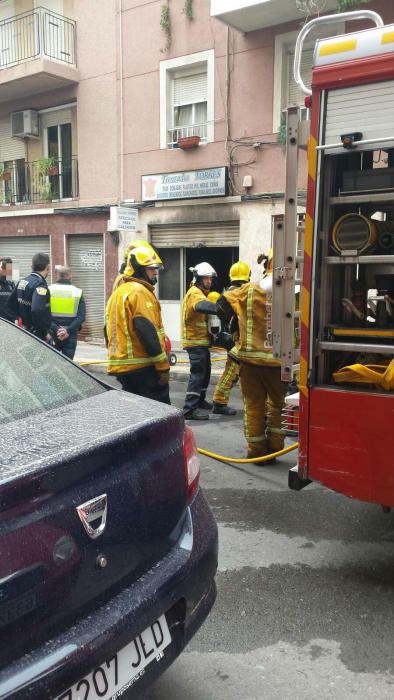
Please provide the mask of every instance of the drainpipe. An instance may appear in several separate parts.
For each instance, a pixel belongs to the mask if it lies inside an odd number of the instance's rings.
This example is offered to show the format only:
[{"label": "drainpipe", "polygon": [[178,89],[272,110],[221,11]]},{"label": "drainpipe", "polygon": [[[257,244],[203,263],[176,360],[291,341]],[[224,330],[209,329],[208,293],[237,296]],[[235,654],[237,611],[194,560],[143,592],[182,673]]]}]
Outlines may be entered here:
[{"label": "drainpipe", "polygon": [[124,115],[123,92],[123,32],[122,9],[122,0],[119,0],[119,45],[120,59],[119,63],[120,79],[120,152],[120,201],[124,201]]}]

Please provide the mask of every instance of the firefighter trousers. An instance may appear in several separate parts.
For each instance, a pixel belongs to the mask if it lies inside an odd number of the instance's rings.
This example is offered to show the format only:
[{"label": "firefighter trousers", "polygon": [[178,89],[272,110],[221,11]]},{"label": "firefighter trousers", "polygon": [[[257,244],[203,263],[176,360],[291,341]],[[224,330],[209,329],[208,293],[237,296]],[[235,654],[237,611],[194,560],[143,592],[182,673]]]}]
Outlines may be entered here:
[{"label": "firefighter trousers", "polygon": [[282,428],[282,412],[287,388],[287,384],[281,381],[281,368],[265,365],[257,365],[242,363],[240,370],[240,381],[244,404],[244,432],[248,447],[248,457],[253,458],[281,450],[284,445],[284,432]]},{"label": "firefighter trousers", "polygon": [[203,404],[205,400],[207,390],[209,385],[211,373],[211,362],[210,351],[208,347],[200,346],[192,348],[187,348],[190,364],[190,373],[185,401],[183,409],[184,413],[189,413]]},{"label": "firefighter trousers", "polygon": [[228,356],[224,370],[215,388],[213,396],[213,402],[216,403],[227,406],[229,401],[229,397],[232,387],[238,378],[240,365]]}]

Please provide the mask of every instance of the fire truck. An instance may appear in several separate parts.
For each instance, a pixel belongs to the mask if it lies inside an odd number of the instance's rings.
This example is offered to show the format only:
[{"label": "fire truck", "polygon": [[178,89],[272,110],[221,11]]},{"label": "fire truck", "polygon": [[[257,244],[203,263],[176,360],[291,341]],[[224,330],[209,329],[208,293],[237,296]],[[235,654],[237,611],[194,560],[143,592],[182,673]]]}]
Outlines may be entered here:
[{"label": "fire truck", "polygon": [[[377,13],[367,10],[319,17],[306,24],[298,35],[294,61],[294,77],[303,91],[310,118],[310,134],[306,137],[308,122],[300,120],[298,108],[290,106],[287,111],[287,154],[285,214],[274,221],[273,347],[275,355],[282,360],[282,380],[291,380],[298,361],[299,407],[299,462],[289,473],[289,488],[299,490],[313,481],[353,498],[382,505],[386,510],[394,504],[394,25],[385,25]],[[303,46],[309,31],[339,21],[367,20],[373,22],[373,28],[319,40],[315,44],[311,89],[305,85],[300,70]],[[297,184],[299,149],[307,146],[308,178],[304,223],[300,222]],[[293,337],[298,315],[301,340],[298,358]],[[295,285],[301,285],[300,311],[295,311],[294,297]]]}]

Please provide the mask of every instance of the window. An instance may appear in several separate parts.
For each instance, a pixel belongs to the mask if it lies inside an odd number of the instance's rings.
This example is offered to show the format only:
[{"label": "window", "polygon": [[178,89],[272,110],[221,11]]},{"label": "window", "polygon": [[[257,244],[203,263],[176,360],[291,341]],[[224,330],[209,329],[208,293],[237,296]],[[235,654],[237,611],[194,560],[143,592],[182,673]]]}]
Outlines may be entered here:
[{"label": "window", "polygon": [[0,423],[6,423],[32,414],[36,414],[96,395],[107,391],[101,384],[43,344],[12,325],[0,321],[0,369],[2,380],[0,388]]},{"label": "window", "polygon": [[0,199],[2,204],[21,203],[28,201],[28,194],[26,184],[26,166],[25,159],[20,159],[4,161],[0,164],[0,168],[2,173],[1,177],[2,179],[0,191]]},{"label": "window", "polygon": [[[278,132],[280,125],[284,123],[282,115],[284,109],[291,103],[299,105],[301,109],[301,118],[307,118],[307,111],[304,106],[304,94],[298,87],[293,76],[294,50],[298,31],[277,35],[275,39],[274,78],[273,117],[273,133]],[[310,86],[313,60],[314,45],[317,38],[317,34],[309,36],[307,41],[303,48],[301,62],[301,75],[305,84]],[[332,26],[329,32],[330,36],[344,33],[344,22],[340,21]]]},{"label": "window", "polygon": [[161,62],[160,67],[160,126],[161,130],[160,139],[161,148],[177,148],[178,139],[188,136],[199,136],[202,143],[213,141],[214,131],[213,127],[214,109],[214,52],[212,50],[188,56]]},{"label": "window", "polygon": [[181,294],[181,267],[180,258],[181,252],[180,248],[157,248],[157,253],[163,261],[164,267],[159,274],[159,284],[158,291],[160,300],[173,301],[179,301]]}]

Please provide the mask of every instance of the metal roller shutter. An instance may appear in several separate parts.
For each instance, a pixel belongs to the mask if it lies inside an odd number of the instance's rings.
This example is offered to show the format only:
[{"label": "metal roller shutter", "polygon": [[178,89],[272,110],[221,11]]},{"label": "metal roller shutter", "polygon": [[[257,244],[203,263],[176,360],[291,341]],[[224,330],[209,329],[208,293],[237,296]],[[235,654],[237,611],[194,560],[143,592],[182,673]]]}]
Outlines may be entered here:
[{"label": "metal roller shutter", "polygon": [[[46,253],[50,256],[50,242],[48,236],[31,236],[27,237],[0,237],[0,257],[11,257],[13,261],[13,270],[14,280],[17,276],[22,277],[28,275],[31,271],[31,264],[33,255],[37,253]],[[47,279],[50,284],[50,274]]]},{"label": "metal roller shutter", "polygon": [[72,271],[73,283],[82,289],[86,303],[86,320],[82,330],[86,339],[93,339],[103,340],[103,334],[105,307],[104,255],[103,242],[103,236],[97,235],[74,235],[69,237],[69,264]]},{"label": "metal roller shutter", "polygon": [[228,246],[235,247],[239,245],[239,221],[229,221],[227,222],[214,222],[172,225],[164,225],[160,226],[154,225],[150,227],[151,239],[152,245],[156,247],[196,247],[200,245],[213,247]]},{"label": "metal roller shutter", "polygon": [[1,162],[26,158],[25,157],[25,143],[23,139],[13,138],[11,130],[11,116],[0,120],[0,160]]},{"label": "metal roller shutter", "polygon": [[327,104],[325,138],[324,144],[340,143],[340,135],[352,132],[362,132],[362,140],[392,137],[393,133],[394,115],[394,81],[386,81],[373,84],[355,86],[328,91]]}]

